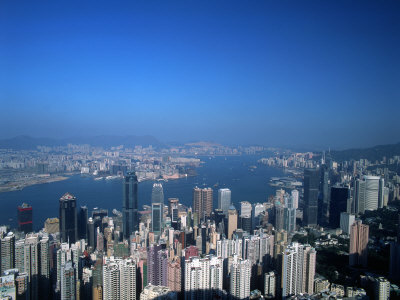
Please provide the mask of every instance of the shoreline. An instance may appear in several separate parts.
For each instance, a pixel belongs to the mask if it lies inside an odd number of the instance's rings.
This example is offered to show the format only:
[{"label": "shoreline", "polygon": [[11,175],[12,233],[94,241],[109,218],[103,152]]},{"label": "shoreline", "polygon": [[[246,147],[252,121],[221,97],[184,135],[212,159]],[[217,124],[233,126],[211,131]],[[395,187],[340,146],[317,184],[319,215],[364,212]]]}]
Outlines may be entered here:
[{"label": "shoreline", "polygon": [[0,187],[0,193],[18,191],[22,190],[27,187],[37,185],[56,182],[63,181],[68,179],[71,177],[56,175],[58,176],[50,177],[32,178],[32,179],[26,182],[21,183],[15,182],[9,183],[8,185]]}]

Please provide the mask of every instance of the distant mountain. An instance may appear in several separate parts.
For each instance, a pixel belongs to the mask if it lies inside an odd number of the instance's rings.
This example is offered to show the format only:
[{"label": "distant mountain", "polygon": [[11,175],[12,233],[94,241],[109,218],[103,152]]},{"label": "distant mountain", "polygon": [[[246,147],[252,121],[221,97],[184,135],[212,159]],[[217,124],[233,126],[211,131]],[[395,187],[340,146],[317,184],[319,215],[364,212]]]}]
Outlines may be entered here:
[{"label": "distant mountain", "polygon": [[389,158],[400,154],[400,143],[396,143],[398,144],[380,145],[368,148],[354,149],[350,149],[338,151],[331,151],[331,155],[334,160],[341,161],[354,159],[355,160],[363,159],[367,159],[374,162],[378,160],[380,161],[384,157]]},{"label": "distant mountain", "polygon": [[56,146],[64,146],[68,144],[88,144],[92,146],[108,148],[115,146],[123,145],[126,147],[133,147],[138,145],[145,146],[151,145],[157,148],[164,145],[154,137],[149,135],[141,136],[136,136],[132,135],[126,136],[117,136],[107,135],[88,137],[76,137],[63,139],[43,138],[37,138],[23,135],[12,138],[0,140],[0,149],[29,150],[36,149],[37,146],[47,146],[51,147]]}]

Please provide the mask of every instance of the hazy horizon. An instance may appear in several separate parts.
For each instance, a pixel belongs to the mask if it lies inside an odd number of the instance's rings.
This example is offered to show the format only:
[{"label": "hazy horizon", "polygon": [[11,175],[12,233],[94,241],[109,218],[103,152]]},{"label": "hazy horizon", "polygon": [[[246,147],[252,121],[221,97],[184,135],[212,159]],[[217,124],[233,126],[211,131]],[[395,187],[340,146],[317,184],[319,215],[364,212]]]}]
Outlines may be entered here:
[{"label": "hazy horizon", "polygon": [[305,2],[289,1],[272,2],[266,1],[199,1],[95,2],[59,2],[3,1],[0,5],[0,139],[21,136],[60,138],[105,135],[150,135],[165,143],[175,142],[210,141],[230,145],[235,144],[342,149],[398,143],[400,139],[400,123],[397,118],[400,107],[400,1],[309,1]]}]

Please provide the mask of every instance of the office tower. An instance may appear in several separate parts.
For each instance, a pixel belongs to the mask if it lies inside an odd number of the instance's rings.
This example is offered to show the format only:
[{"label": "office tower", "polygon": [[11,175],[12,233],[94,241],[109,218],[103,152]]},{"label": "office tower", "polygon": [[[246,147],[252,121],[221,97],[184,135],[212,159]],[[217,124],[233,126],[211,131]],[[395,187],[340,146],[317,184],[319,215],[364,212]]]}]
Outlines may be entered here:
[{"label": "office tower", "polygon": [[313,226],[317,225],[318,207],[318,198],[320,178],[318,169],[304,169],[304,200],[305,204],[304,213],[304,220],[303,225],[308,226]]},{"label": "office tower", "polygon": [[29,204],[23,203],[20,207],[19,205],[17,209],[18,225],[18,230],[25,233],[29,233],[33,231],[32,212],[32,208]]},{"label": "office tower", "polygon": [[237,212],[234,206],[232,205],[231,205],[228,211],[228,232],[227,230],[228,236],[227,234],[228,239],[232,239],[232,236],[234,232],[237,228],[238,217]]},{"label": "office tower", "polygon": [[253,204],[252,213],[253,229],[257,229],[255,228],[260,225],[260,216],[264,211],[265,210],[264,206],[260,203],[255,203]]},{"label": "office tower", "polygon": [[134,260],[132,259],[124,259],[119,262],[120,268],[120,290],[121,300],[135,300],[137,292],[136,287],[136,264]]},{"label": "office tower", "polygon": [[304,293],[313,294],[313,286],[315,273],[316,255],[315,249],[308,245],[302,245],[298,243],[292,243],[291,245],[287,246],[282,254],[280,254],[279,265],[281,282],[280,283],[281,295],[282,299],[286,299],[289,296]]},{"label": "office tower", "polygon": [[91,247],[93,248],[91,249],[95,249],[96,245],[95,242],[96,238],[96,234],[94,222],[93,218],[89,217],[87,225],[88,239],[87,237],[88,242],[88,246]]},{"label": "office tower", "polygon": [[230,295],[236,299],[248,299],[250,295],[250,291],[251,269],[251,265],[250,260],[245,260],[240,258],[236,255],[233,256],[233,261],[230,267]]},{"label": "office tower", "polygon": [[0,247],[1,254],[0,255],[0,274],[3,274],[4,271],[9,269],[13,269],[14,267],[15,244],[15,238],[14,233],[10,232],[3,238],[1,238]]},{"label": "office tower", "polygon": [[88,214],[88,208],[85,206],[81,206],[79,211],[78,218],[78,233],[79,239],[87,239],[87,232]]},{"label": "office tower", "polygon": [[355,216],[356,215],[345,212],[342,212],[340,215],[340,227],[345,234],[350,235],[351,226],[352,226],[355,221]]},{"label": "office tower", "polygon": [[212,297],[221,295],[223,279],[223,259],[212,256],[207,256],[203,258],[191,257],[185,261],[184,288],[184,299],[188,300],[191,299],[208,299]]},{"label": "office tower", "polygon": [[293,208],[298,209],[299,195],[299,194],[298,190],[295,189],[291,191],[291,196],[293,200]]},{"label": "office tower", "polygon": [[331,191],[330,202],[331,204],[329,210],[329,226],[332,228],[339,228],[340,224],[340,214],[343,212],[347,212],[347,208],[350,196],[350,189],[347,187],[334,186],[336,187],[331,187]]},{"label": "office tower", "polygon": [[123,233],[125,238],[129,239],[131,234],[138,230],[139,221],[138,216],[138,182],[136,174],[133,172],[128,172],[124,179],[123,190]]},{"label": "office tower", "polygon": [[278,204],[276,204],[275,207],[275,230],[279,231],[284,229],[285,219],[285,209],[282,205]]},{"label": "office tower", "polygon": [[283,198],[285,199],[284,215],[283,219],[284,219],[283,229],[290,233],[296,230],[296,210],[294,201],[295,199],[291,196]]},{"label": "office tower", "polygon": [[71,261],[67,262],[61,266],[61,300],[75,300],[76,298],[75,276],[75,270]]},{"label": "office tower", "polygon": [[49,242],[49,238],[46,236],[41,239],[39,244],[40,250],[40,256],[39,289],[39,298],[41,299],[45,299],[49,297],[50,293],[50,261]]},{"label": "office tower", "polygon": [[61,242],[65,242],[74,243],[78,240],[77,227],[77,218],[76,203],[76,199],[73,195],[69,193],[65,193],[60,199],[59,204],[59,222],[60,228]]},{"label": "office tower", "polygon": [[177,198],[169,198],[168,201],[168,216],[170,216],[172,222],[176,222],[178,221],[179,207],[179,199]]},{"label": "office tower", "polygon": [[151,210],[152,214],[152,230],[156,235],[160,235],[162,230],[163,218],[163,206],[165,206],[161,203],[152,203]]},{"label": "office tower", "polygon": [[264,297],[267,299],[274,299],[276,296],[276,289],[277,277],[275,272],[273,271],[272,271],[268,273],[265,273],[264,280]]},{"label": "office tower", "polygon": [[390,283],[386,278],[382,277],[377,277],[379,278],[375,278],[374,283],[374,295],[375,295],[374,299],[379,300],[388,300],[390,297]]},{"label": "office tower", "polygon": [[380,190],[380,177],[376,176],[363,176],[362,180],[357,179],[355,183],[355,192],[354,196],[355,206],[356,213],[363,213],[367,210],[376,210],[378,209]]},{"label": "office tower", "polygon": [[221,209],[223,212],[226,217],[228,215],[228,211],[231,204],[231,190],[227,188],[223,188],[218,190],[218,209]]},{"label": "office tower", "polygon": [[168,277],[168,283],[167,285],[171,291],[176,291],[174,292],[180,293],[181,291],[181,280],[182,272],[181,268],[180,257],[168,262],[168,274],[167,279]]},{"label": "office tower", "polygon": [[196,187],[193,190],[193,207],[194,213],[196,213],[198,217],[198,225],[200,222],[200,220],[202,220],[206,217],[210,217],[213,209],[213,190],[210,188],[205,188],[203,189]]},{"label": "office tower", "polygon": [[164,203],[164,196],[162,183],[154,183],[152,189],[151,202],[154,203]]},{"label": "office tower", "polygon": [[384,178],[380,178],[379,181],[378,199],[378,208],[383,208],[385,206],[384,199],[385,183]]},{"label": "office tower", "polygon": [[330,200],[329,185],[329,171],[327,167],[328,166],[323,165],[320,169],[320,190],[318,206],[318,224],[321,225],[325,226],[328,224],[329,220],[329,204]]},{"label": "office tower", "polygon": [[368,250],[369,227],[368,225],[362,224],[362,220],[356,220],[354,224],[351,226],[350,233],[349,261],[349,265],[352,266],[360,265],[367,268]]}]

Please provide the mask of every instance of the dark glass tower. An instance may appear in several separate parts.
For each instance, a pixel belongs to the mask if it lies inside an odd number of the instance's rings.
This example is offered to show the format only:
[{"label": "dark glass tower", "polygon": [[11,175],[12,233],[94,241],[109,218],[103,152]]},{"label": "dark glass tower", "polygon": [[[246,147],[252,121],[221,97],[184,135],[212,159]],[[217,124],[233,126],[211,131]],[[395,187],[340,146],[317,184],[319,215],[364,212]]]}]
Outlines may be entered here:
[{"label": "dark glass tower", "polygon": [[343,212],[347,212],[349,197],[350,199],[350,189],[347,187],[343,187],[337,186],[331,188],[331,197],[330,195],[331,203],[329,213],[329,226],[332,228],[336,228],[340,227],[340,214]]},{"label": "dark glass tower", "polygon": [[29,204],[23,203],[20,207],[19,205],[17,209],[18,221],[18,227],[19,231],[26,233],[29,233],[33,231],[32,212],[32,208]]},{"label": "dark glass tower", "polygon": [[318,211],[318,199],[320,179],[319,170],[317,169],[305,169],[304,172],[304,200],[305,204],[304,211],[304,222],[303,222],[305,226],[313,226],[317,225]]},{"label": "dark glass tower", "polygon": [[81,206],[79,211],[78,222],[78,231],[79,239],[87,239],[87,231],[88,213],[88,208],[85,206]]},{"label": "dark glass tower", "polygon": [[61,242],[65,242],[74,243],[78,240],[78,230],[77,232],[78,225],[77,218],[76,201],[76,197],[69,193],[65,193],[60,199],[59,204],[59,222],[61,238]]},{"label": "dark glass tower", "polygon": [[329,171],[326,165],[322,165],[321,169],[320,170],[320,190],[318,208],[318,224],[323,226],[327,226],[329,222],[329,209],[330,203],[329,182]]},{"label": "dark glass tower", "polygon": [[138,222],[139,224],[138,215],[138,181],[135,172],[128,172],[124,179],[123,188],[123,233],[125,238],[129,239],[130,235],[135,232],[138,228]]}]

